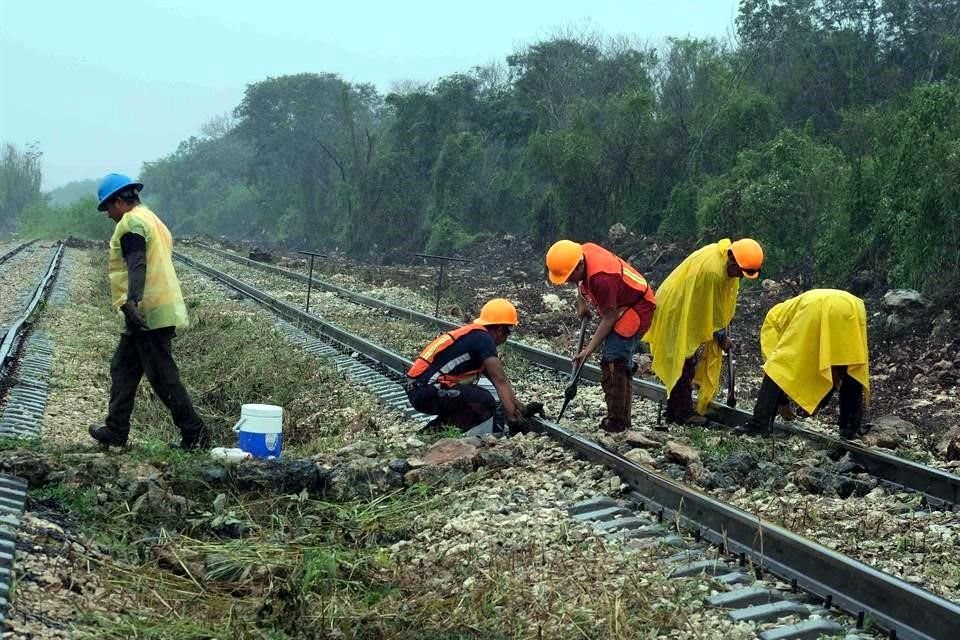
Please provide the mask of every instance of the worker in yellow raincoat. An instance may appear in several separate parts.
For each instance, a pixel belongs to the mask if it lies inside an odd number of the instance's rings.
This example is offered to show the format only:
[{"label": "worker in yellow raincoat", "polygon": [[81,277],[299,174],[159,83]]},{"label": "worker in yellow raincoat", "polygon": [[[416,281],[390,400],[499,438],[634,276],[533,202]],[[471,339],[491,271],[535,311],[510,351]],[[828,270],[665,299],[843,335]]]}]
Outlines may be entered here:
[{"label": "worker in yellow raincoat", "polygon": [[758,395],[753,417],[747,430],[768,434],[777,412],[789,420],[793,417],[788,398],[793,400],[806,415],[812,415],[825,406],[835,391],[839,390],[839,425],[841,438],[854,438],[860,430],[865,403],[869,397],[868,350],[865,306],[861,299],[844,291],[828,289],[814,289],[778,304],[768,312],[761,329],[761,350],[765,361],[763,368],[765,374]]},{"label": "worker in yellow raincoat", "polygon": [[[719,386],[723,352],[732,346],[726,331],[735,311],[741,276],[753,279],[758,278],[763,262],[763,250],[755,240],[744,238],[734,242],[724,239],[698,249],[677,266],[660,286],[657,295],[657,309],[650,328],[642,339],[650,345],[653,371],[665,384],[668,395],[666,415],[668,422],[698,424],[706,422],[704,415]],[[698,401],[694,412],[692,397],[693,382],[699,386]]]}]

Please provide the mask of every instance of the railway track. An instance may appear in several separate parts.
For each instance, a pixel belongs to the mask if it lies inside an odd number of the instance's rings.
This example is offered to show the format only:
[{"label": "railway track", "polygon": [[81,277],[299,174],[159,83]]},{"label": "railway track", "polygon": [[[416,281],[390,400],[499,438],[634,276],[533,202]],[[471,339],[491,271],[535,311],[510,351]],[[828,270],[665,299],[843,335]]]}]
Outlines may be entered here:
[{"label": "railway track", "polygon": [[4,263],[25,249],[33,245],[37,240],[31,240],[20,244],[0,255],[0,264]]},{"label": "railway track", "polygon": [[[776,422],[773,429],[780,435],[801,437],[823,448],[841,452],[871,475],[881,480],[886,487],[896,490],[901,488],[921,493],[929,506],[947,510],[960,508],[960,476],[876,449],[862,446],[855,443],[791,424]],[[306,284],[311,281],[313,287],[336,295],[355,304],[387,311],[391,316],[443,330],[456,329],[458,324],[349,290],[340,286],[283,268],[251,260],[223,250],[197,243],[200,248],[239,264]],[[554,353],[510,339],[507,346],[533,364],[548,370],[565,374],[569,369],[569,356]],[[749,412],[712,402],[709,416],[714,422],[727,427],[744,426],[753,415]],[[660,404],[666,402],[666,389],[658,383],[634,377],[633,386],[634,394]],[[581,374],[582,379],[595,383],[600,381],[600,369],[596,365],[586,364]],[[193,259],[178,252],[177,257],[185,261]]]},{"label": "railway track", "polygon": [[[3,395],[3,408],[0,417],[0,437],[28,437],[38,435],[47,397],[47,382],[52,364],[52,346],[45,336],[31,333],[32,327],[54,285],[64,255],[64,244],[58,243],[49,251],[49,259],[35,286],[26,290],[20,313],[5,327],[0,347],[0,391]],[[0,623],[6,614],[12,579],[18,527],[26,499],[27,483],[19,477],[0,473]],[[0,257],[0,263],[34,243],[30,240]]]},{"label": "railway track", "polygon": [[[730,614],[734,619],[771,620],[787,614],[810,618],[795,625],[784,625],[762,632],[764,640],[810,637],[841,632],[843,627],[831,619],[836,608],[857,618],[859,628],[869,618],[890,637],[926,639],[960,637],[960,608],[957,604],[798,535],[641,466],[600,445],[547,420],[534,420],[534,428],[576,450],[580,455],[613,469],[631,489],[627,504],[600,497],[589,503],[570,506],[574,518],[593,522],[597,530],[626,541],[664,533],[663,522],[672,522],[675,529],[689,532],[694,541],[673,573],[679,576],[708,572],[727,584],[746,583],[769,572],[791,586],[787,592],[758,587],[732,590],[713,600],[714,605],[734,608]],[[179,253],[176,258],[200,272],[258,302],[286,320],[323,337],[324,341],[344,352],[357,355],[359,361],[353,372],[356,380],[369,382],[393,406],[405,406],[402,391],[392,381],[400,380],[410,363],[407,358],[299,309],[239,279]],[[513,348],[530,355],[532,361],[548,368],[566,370],[565,357],[515,343]],[[662,399],[662,387],[637,379],[633,388],[646,397]],[[718,414],[734,423],[750,414],[722,410]],[[705,557],[703,543],[709,543],[716,554],[713,559],[688,560]],[[902,479],[930,490],[934,480]],[[423,316],[436,326],[450,326],[444,320]],[[792,592],[806,593],[806,602],[800,602]],[[949,498],[926,493],[931,500]],[[392,313],[401,313],[401,308],[390,305]]]}]

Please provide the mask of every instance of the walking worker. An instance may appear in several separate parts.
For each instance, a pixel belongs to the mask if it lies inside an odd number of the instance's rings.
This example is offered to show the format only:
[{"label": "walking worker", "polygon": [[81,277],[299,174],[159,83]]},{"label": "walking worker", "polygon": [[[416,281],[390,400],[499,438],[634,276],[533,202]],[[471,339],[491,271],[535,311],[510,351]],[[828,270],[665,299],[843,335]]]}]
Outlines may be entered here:
[{"label": "walking worker", "polygon": [[[664,382],[668,395],[666,416],[668,422],[680,424],[702,424],[706,422],[705,414],[719,387],[723,351],[729,351],[732,345],[726,331],[734,315],[739,289],[739,277],[758,278],[763,262],[763,250],[754,239],[745,238],[732,242],[728,238],[702,247],[687,257],[669,275],[658,289],[658,308],[649,331],[643,339],[650,344],[653,372]],[[698,399],[695,412],[692,400],[693,382],[699,385]]]},{"label": "walking worker", "polygon": [[865,306],[861,299],[844,291],[829,289],[814,289],[775,305],[768,313],[762,325],[760,338],[764,374],[748,431],[768,434],[776,414],[792,419],[788,398],[793,400],[806,415],[812,415],[825,406],[835,391],[839,389],[839,428],[841,437],[849,439],[857,436],[861,426],[865,403],[869,397],[868,349]]},{"label": "walking worker", "polygon": [[204,448],[209,445],[209,434],[181,382],[171,347],[176,328],[188,327],[187,312],[172,261],[172,236],[162,221],[138,199],[143,185],[122,174],[108,174],[98,187],[99,211],[104,211],[116,224],[109,246],[108,272],[113,306],[124,316],[125,327],[110,364],[111,383],[109,407],[104,424],[91,426],[88,433],[102,445],[123,446],[127,443],[135,394],[144,373],[157,395],[170,411],[181,436],[179,446],[185,449]]},{"label": "walking worker", "polygon": [[518,425],[523,423],[524,407],[516,398],[497,353],[497,347],[507,341],[512,330],[518,323],[518,313],[513,304],[502,298],[495,298],[484,304],[479,315],[473,322],[437,337],[423,349],[408,371],[405,388],[411,405],[421,413],[438,416],[428,426],[451,425],[467,431],[492,418],[496,411],[496,401],[490,392],[475,384],[482,374],[494,383],[509,424]]},{"label": "walking worker", "polygon": [[632,379],[635,368],[633,357],[639,345],[639,341],[650,325],[657,303],[654,290],[637,270],[613,253],[596,244],[560,240],[552,245],[545,256],[549,281],[556,285],[577,283],[577,315],[582,318],[589,316],[589,304],[596,309],[600,317],[600,323],[590,340],[572,360],[575,368],[601,347],[601,383],[607,407],[607,414],[600,423],[600,428],[609,432],[620,432],[631,428]]}]

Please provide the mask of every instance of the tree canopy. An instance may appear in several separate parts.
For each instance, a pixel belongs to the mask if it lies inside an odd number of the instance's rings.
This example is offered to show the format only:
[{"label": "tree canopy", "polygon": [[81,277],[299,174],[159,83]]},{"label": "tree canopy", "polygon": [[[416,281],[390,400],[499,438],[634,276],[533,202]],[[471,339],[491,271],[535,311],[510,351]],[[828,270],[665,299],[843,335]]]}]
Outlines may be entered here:
[{"label": "tree canopy", "polygon": [[[564,33],[520,48],[505,60],[381,95],[372,86],[320,72],[268,78],[250,85],[232,114],[213,120],[169,156],[144,165],[145,194],[176,231],[268,239],[315,247],[335,245],[362,257],[423,248],[452,251],[482,234],[505,232],[527,234],[542,248],[559,237],[602,241],[610,225],[618,222],[639,233],[658,233],[690,244],[749,234],[768,247],[770,274],[808,261],[821,284],[840,286],[857,270],[872,269],[908,286],[956,285],[960,280],[960,123],[960,4],[954,0],[741,0],[735,42],[674,38],[655,48],[589,34]],[[22,209],[39,154],[6,150],[2,167],[0,225]]]}]

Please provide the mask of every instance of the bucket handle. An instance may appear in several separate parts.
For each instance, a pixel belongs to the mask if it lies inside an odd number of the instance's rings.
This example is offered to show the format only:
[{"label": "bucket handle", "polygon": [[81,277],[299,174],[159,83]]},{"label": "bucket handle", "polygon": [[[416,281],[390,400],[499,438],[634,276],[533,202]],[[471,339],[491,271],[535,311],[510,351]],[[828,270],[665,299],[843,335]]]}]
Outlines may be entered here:
[{"label": "bucket handle", "polygon": [[241,425],[245,422],[246,422],[247,418],[248,417],[244,416],[240,418],[240,420],[234,425],[233,430],[235,432],[239,432],[240,430]]}]

